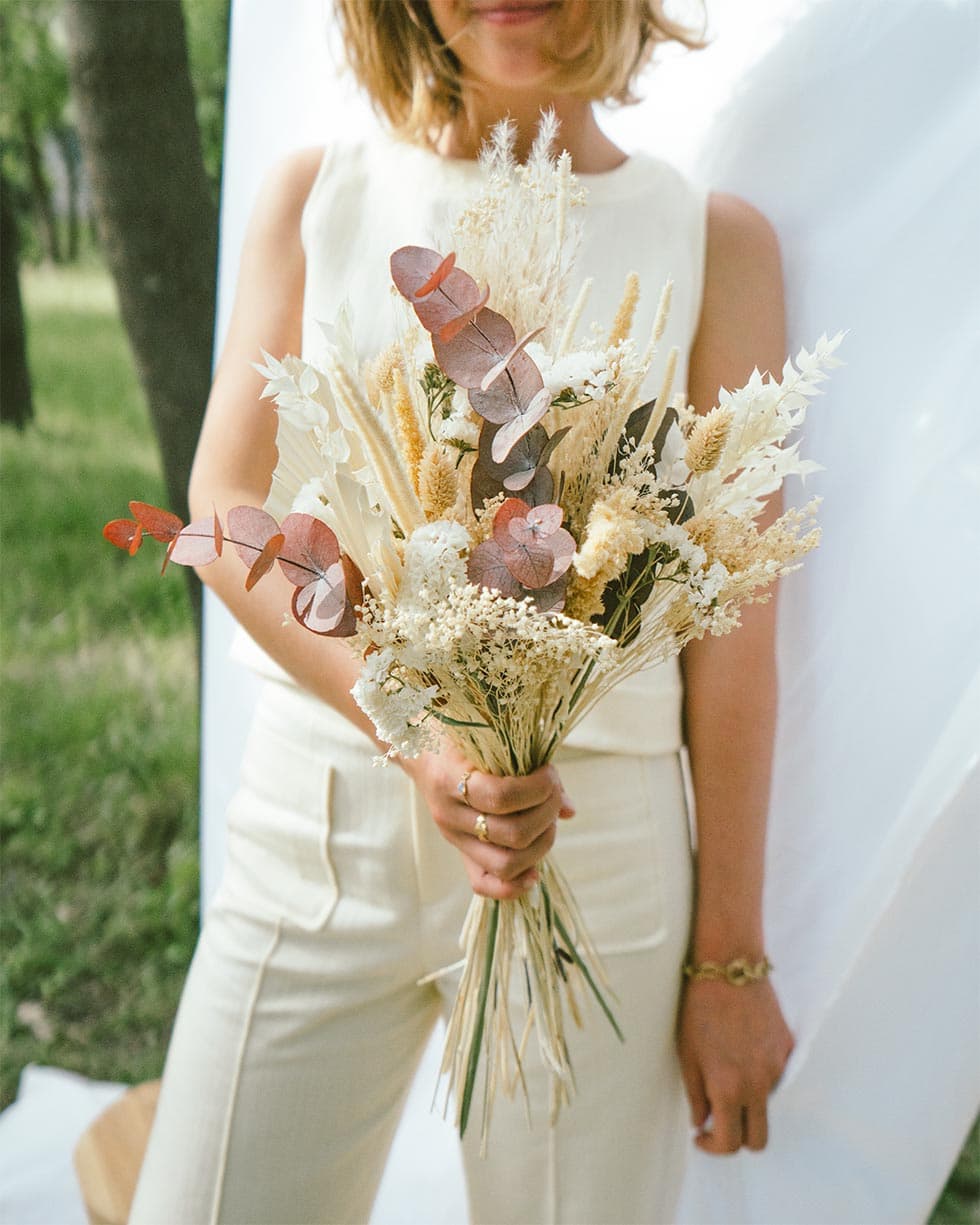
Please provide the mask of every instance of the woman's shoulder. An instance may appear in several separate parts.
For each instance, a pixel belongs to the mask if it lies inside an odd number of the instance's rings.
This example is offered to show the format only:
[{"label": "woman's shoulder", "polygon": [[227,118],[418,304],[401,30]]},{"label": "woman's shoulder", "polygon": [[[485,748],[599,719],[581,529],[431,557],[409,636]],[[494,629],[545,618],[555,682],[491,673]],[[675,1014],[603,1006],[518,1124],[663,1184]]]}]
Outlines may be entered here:
[{"label": "woman's shoulder", "polygon": [[709,261],[718,267],[760,262],[766,266],[779,265],[779,241],[773,225],[763,213],[742,197],[727,192],[709,191],[706,200],[706,221]]}]

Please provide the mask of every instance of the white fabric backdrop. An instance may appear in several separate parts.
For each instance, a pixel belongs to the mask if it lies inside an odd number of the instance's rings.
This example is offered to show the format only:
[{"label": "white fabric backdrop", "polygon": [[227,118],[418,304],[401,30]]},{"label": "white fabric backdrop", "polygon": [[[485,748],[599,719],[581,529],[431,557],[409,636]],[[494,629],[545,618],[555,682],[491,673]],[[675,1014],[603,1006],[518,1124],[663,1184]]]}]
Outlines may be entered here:
[{"label": "white fabric backdrop", "polygon": [[[842,369],[808,421],[808,451],[826,466],[810,487],[823,495],[824,545],[783,591],[780,622],[781,710],[771,827],[767,918],[779,987],[799,1043],[773,1107],[772,1143],[764,1155],[722,1160],[693,1155],[679,1219],[690,1222],[917,1222],[927,1217],[980,1102],[980,928],[977,814],[980,809],[980,420],[971,395],[980,331],[977,222],[980,199],[980,3],[976,0],[760,0],[752,6],[708,0],[717,42],[696,56],[672,56],[651,76],[644,106],[610,117],[609,126],[629,147],[649,147],[713,186],[744,194],[774,220],[785,252],[791,344],[809,343],[822,331],[849,328]],[[289,149],[370,123],[365,107],[339,88],[327,51],[328,17],[321,0],[235,0],[223,207],[219,337],[227,320],[242,233],[257,186],[271,163]],[[227,659],[230,619],[209,599],[206,620],[202,831],[206,897],[220,875],[223,812],[234,781],[255,684]],[[463,1220],[458,1163],[450,1133],[411,1105],[375,1213],[375,1221]]]}]

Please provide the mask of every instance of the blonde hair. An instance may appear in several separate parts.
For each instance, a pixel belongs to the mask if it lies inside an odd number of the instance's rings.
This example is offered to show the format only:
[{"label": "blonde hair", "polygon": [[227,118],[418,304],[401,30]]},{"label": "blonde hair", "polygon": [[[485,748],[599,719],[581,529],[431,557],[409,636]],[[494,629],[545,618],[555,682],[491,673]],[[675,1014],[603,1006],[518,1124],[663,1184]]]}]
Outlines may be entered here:
[{"label": "blonde hair", "polygon": [[[357,79],[375,107],[401,136],[420,144],[430,144],[438,131],[465,111],[460,61],[450,48],[444,44],[425,0],[335,0],[348,61]],[[593,34],[586,49],[569,60],[556,59],[555,89],[589,100],[625,105],[636,101],[633,89],[636,77],[660,42],[677,41],[692,49],[704,46],[703,34],[664,15],[662,0],[606,0],[592,4]]]}]

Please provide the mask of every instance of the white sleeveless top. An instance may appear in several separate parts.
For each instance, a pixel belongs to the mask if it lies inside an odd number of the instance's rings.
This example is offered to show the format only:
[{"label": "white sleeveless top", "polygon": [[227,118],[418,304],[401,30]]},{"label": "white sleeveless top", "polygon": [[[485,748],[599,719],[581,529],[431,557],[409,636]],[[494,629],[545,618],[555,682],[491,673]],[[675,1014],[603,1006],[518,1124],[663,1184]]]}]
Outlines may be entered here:
[{"label": "white sleeveless top", "polygon": [[[479,191],[481,176],[477,162],[445,158],[381,132],[362,143],[327,149],[302,214],[301,233],[306,257],[302,357],[316,366],[323,347],[322,323],[332,323],[343,302],[348,301],[360,357],[369,358],[395,341],[399,324],[392,303],[388,262],[391,251],[407,244],[444,246],[449,221],[465,200]],[[633,331],[641,346],[649,335],[663,283],[668,277],[674,282],[670,318],[645,390],[652,397],[659,388],[666,356],[673,345],[679,349],[675,391],[686,388],[688,357],[699,319],[704,273],[706,196],[666,163],[639,152],[611,172],[578,176],[588,191],[581,248],[572,283],[573,294],[586,277],[595,278],[581,326],[584,332],[594,318],[606,332],[619,304],[626,276],[633,270],[640,276],[641,294]],[[676,658],[625,680],[598,703],[565,741],[575,749],[647,755],[676,751],[682,744],[681,719],[682,685]],[[259,672],[282,681],[291,679],[240,630],[232,654]]]}]

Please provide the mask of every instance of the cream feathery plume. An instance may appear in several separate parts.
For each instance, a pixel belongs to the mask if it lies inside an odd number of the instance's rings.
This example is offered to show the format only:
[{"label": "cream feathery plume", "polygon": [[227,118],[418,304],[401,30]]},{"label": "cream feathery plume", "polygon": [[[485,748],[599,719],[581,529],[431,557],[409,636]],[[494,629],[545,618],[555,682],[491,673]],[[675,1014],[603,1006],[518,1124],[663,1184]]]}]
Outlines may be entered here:
[{"label": "cream feathery plume", "polygon": [[363,377],[368,397],[372,402],[377,401],[384,395],[393,392],[393,378],[396,370],[402,368],[404,362],[400,344],[395,342],[366,364]]},{"label": "cream feathery plume", "polygon": [[443,447],[437,444],[429,444],[422,456],[418,472],[419,482],[419,495],[426,520],[432,522],[445,518],[447,513],[455,506],[458,486],[453,462]]},{"label": "cream feathery plume", "polygon": [[573,561],[576,572],[587,580],[602,574],[604,583],[625,569],[630,556],[641,551],[646,544],[649,521],[636,510],[634,492],[625,486],[615,486],[595,501],[590,511],[582,544]]},{"label": "cream feathery plume", "polygon": [[351,381],[347,369],[335,356],[328,364],[327,373],[335,399],[348,413],[368,459],[371,463],[389,501],[392,513],[405,536],[425,521],[420,503],[389,436],[359,387]]},{"label": "cream feathery plume", "polygon": [[659,392],[656,398],[656,403],[648,421],[643,437],[640,441],[640,445],[652,441],[661,425],[670,403],[678,358],[678,350],[675,345],[669,351]]},{"label": "cream feathery plume", "polygon": [[630,334],[639,297],[640,287],[639,277],[636,272],[631,272],[627,275],[622,299],[610,330],[606,344],[609,349],[616,346]]},{"label": "cream feathery plume", "polygon": [[415,492],[421,496],[421,485],[420,468],[425,452],[425,440],[419,427],[417,413],[400,365],[394,365],[390,371],[391,388],[394,400],[394,415],[403,457],[408,467],[409,475]]},{"label": "cream feathery plume", "polygon": [[688,440],[685,456],[685,462],[692,473],[698,474],[710,471],[717,465],[728,437],[733,415],[732,410],[724,406],[714,408],[695,422]]},{"label": "cream feathery plume", "polygon": [[[643,381],[654,359],[668,321],[672,296],[673,281],[668,278],[663,285],[649,340],[643,354],[637,375],[631,380],[624,392],[624,396],[631,400],[638,396]],[[666,403],[662,389],[657,401],[657,406],[652,414],[642,441],[647,441],[653,437],[665,410]],[[668,369],[672,369],[671,358],[668,354]]]},{"label": "cream feathery plume", "polygon": [[593,284],[594,278],[589,277],[584,280],[571,309],[556,351],[556,356],[563,356],[572,344],[574,340],[574,335]]}]

